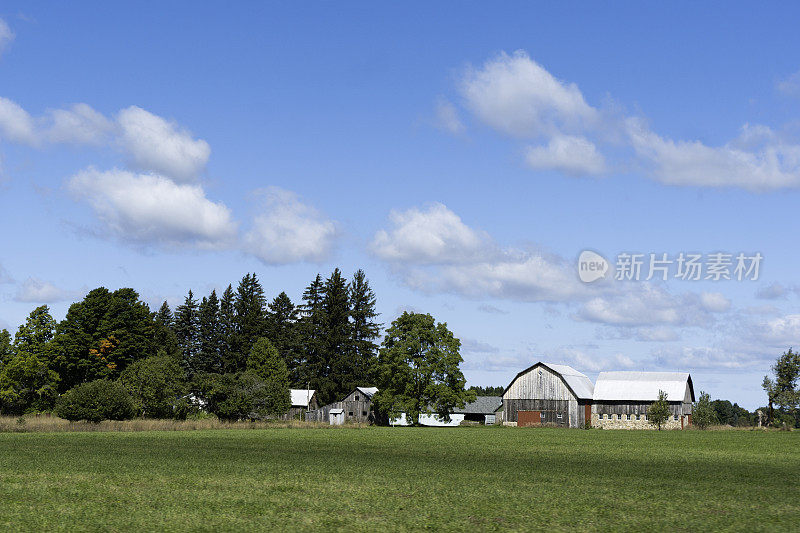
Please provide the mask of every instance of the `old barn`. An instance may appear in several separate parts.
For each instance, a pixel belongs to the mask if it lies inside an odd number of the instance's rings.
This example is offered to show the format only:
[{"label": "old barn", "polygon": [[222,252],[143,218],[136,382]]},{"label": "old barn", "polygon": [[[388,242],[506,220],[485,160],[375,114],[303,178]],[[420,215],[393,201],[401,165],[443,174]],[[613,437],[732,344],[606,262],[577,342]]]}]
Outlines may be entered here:
[{"label": "old barn", "polygon": [[375,387],[356,387],[354,391],[347,395],[339,404],[343,410],[347,421],[362,423],[373,422],[374,418],[371,402],[372,398],[379,390]]},{"label": "old barn", "polygon": [[587,418],[591,418],[591,406],[593,395],[593,386],[591,380],[585,375],[569,366],[539,362],[520,372],[512,381],[505,390],[502,397],[504,424],[522,426],[551,424],[559,426],[576,428],[583,426]]},{"label": "old barn", "polygon": [[291,406],[284,418],[290,420],[298,417],[302,417],[303,413],[314,410],[318,408],[318,404],[316,392],[314,389],[290,389]]},{"label": "old barn", "polygon": [[652,427],[647,418],[647,409],[659,397],[659,391],[666,392],[670,411],[670,417],[665,427],[669,429],[682,429],[691,424],[692,403],[695,399],[690,373],[674,372],[648,372],[614,371],[600,373],[594,388],[592,414],[592,426],[612,429],[643,429]]}]

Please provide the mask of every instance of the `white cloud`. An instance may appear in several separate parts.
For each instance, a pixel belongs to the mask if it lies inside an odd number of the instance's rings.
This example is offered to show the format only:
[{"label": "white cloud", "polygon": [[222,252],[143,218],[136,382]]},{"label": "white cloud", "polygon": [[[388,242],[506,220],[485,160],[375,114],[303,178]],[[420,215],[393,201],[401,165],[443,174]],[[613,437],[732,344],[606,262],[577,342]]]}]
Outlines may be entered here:
[{"label": "white cloud", "polygon": [[647,170],[654,179],[669,185],[719,187],[737,187],[753,191],[763,191],[800,185],[800,146],[783,143],[762,135],[761,142],[749,149],[744,149],[740,141],[751,144],[752,136],[745,126],[743,138],[720,147],[710,147],[698,141],[675,141],[663,138],[648,129],[640,119],[629,119],[627,123],[630,142],[640,159],[648,166]]},{"label": "white cloud", "polygon": [[34,120],[24,109],[14,102],[6,98],[0,97],[0,138],[13,142],[17,142],[25,144],[37,144],[37,139],[35,129]]},{"label": "white cloud", "polygon": [[230,246],[236,238],[237,225],[232,219],[230,211],[225,205],[208,200],[201,186],[177,184],[167,178],[152,174],[137,174],[120,170],[102,172],[90,168],[76,175],[69,180],[68,186],[72,193],[89,203],[109,233],[123,240],[141,244],[157,244],[171,246],[188,246],[206,249],[217,249]]},{"label": "white cloud", "polygon": [[195,140],[190,133],[177,125],[136,106],[131,106],[119,112],[117,119],[121,130],[119,144],[129,155],[133,166],[141,170],[150,171],[182,181],[192,181],[203,170],[210,156],[210,148],[207,142],[201,139]]},{"label": "white cloud", "polygon": [[658,326],[653,327],[644,327],[636,328],[635,335],[636,340],[647,342],[669,342],[677,340],[679,337],[678,333],[672,327]]},{"label": "white cloud", "polygon": [[776,87],[778,91],[788,96],[796,96],[800,95],[800,71],[798,71],[777,82]]},{"label": "white cloud", "polygon": [[388,230],[379,230],[373,239],[372,250],[378,257],[388,262],[406,285],[424,292],[450,292],[471,297],[490,297],[524,301],[560,301],[591,293],[579,283],[575,274],[562,259],[538,252],[515,249],[502,249],[484,232],[469,227],[453,212],[438,202],[424,209],[411,208],[405,211],[392,210],[389,217],[392,228]]},{"label": "white cloud", "polygon": [[526,159],[529,166],[536,170],[557,170],[570,175],[594,175],[603,173],[606,169],[605,159],[592,142],[583,137],[558,135],[551,138],[547,145],[527,148]]},{"label": "white cloud", "polygon": [[435,110],[434,122],[433,123],[437,128],[455,135],[464,132],[465,128],[458,115],[458,111],[453,104],[446,100],[440,99],[437,103]]},{"label": "white cloud", "polygon": [[791,314],[772,319],[754,326],[752,330],[756,338],[772,346],[796,346],[800,345],[800,314]]},{"label": "white cloud", "polygon": [[479,260],[485,258],[488,249],[492,248],[488,235],[470,228],[454,213],[441,203],[435,203],[422,210],[415,208],[404,211],[392,210],[389,217],[392,228],[388,230],[379,230],[373,239],[372,250],[379,258],[393,262],[408,262],[416,264],[448,264]]},{"label": "white cloud", "polygon": [[14,301],[28,303],[54,303],[78,298],[82,296],[81,291],[69,291],[56,287],[52,283],[31,277],[21,283],[14,297]]},{"label": "white cloud", "polygon": [[734,370],[757,366],[762,367],[767,359],[763,354],[741,350],[732,350],[719,347],[699,346],[685,346],[681,347],[665,347],[654,351],[651,363],[654,367],[672,370],[695,370],[699,369],[710,370]]},{"label": "white cloud", "polygon": [[2,19],[0,19],[0,56],[4,53],[14,39],[15,35],[6,22]]},{"label": "white cloud", "polygon": [[728,311],[731,307],[731,301],[722,294],[720,293],[702,293],[700,296],[700,301],[703,308],[711,312],[720,313]]},{"label": "white cloud", "polygon": [[14,283],[14,279],[3,265],[0,265],[0,284],[3,284]]},{"label": "white cloud", "polygon": [[756,291],[756,298],[772,300],[773,299],[785,299],[794,289],[783,285],[777,282],[774,282],[769,285],[761,287]]},{"label": "white cloud", "polygon": [[505,315],[509,314],[509,311],[487,304],[482,304],[477,307],[478,311],[488,314],[496,314]]},{"label": "white cloud", "polygon": [[50,142],[61,143],[100,145],[107,142],[114,127],[113,123],[104,116],[85,103],[78,103],[67,109],[56,109],[49,112],[49,123],[44,135]]},{"label": "white cloud", "polygon": [[[652,326],[693,326],[704,327],[713,323],[715,319],[712,313],[719,313],[729,309],[731,303],[719,293],[707,293],[700,295],[689,293],[675,296],[659,286],[642,283],[625,286],[613,293],[596,297],[583,304],[574,317],[579,320],[621,327]],[[641,331],[636,335],[646,337],[646,331]]]},{"label": "white cloud", "polygon": [[503,53],[486,62],[480,69],[470,68],[463,78],[460,89],[468,107],[484,122],[500,132],[516,136],[549,136],[565,132],[584,129],[597,118],[597,112],[586,103],[578,87],[573,83],[566,83],[557,79],[523,51],[518,51],[511,55]]},{"label": "white cloud", "polygon": [[294,193],[275,187],[271,187],[261,192],[264,201],[262,212],[254,218],[252,229],[245,236],[245,249],[266,264],[283,264],[304,261],[320,262],[328,257],[337,236],[336,224],[312,207],[301,202]]},{"label": "white cloud", "polygon": [[[626,166],[666,185],[702,187],[735,187],[757,192],[786,188],[800,187],[800,144],[781,137],[768,127],[744,125],[739,136],[720,146],[710,146],[696,140],[675,140],[661,136],[647,127],[643,119],[589,106],[576,85],[556,78],[522,50],[510,55],[503,53],[487,61],[481,68],[468,68],[458,87],[467,108],[482,121],[501,133],[523,138],[532,138],[546,141],[525,151],[528,164],[533,170],[556,170],[573,175],[596,175],[606,172],[608,156],[625,157]],[[800,72],[777,85],[784,92],[795,92],[800,85]]]},{"label": "white cloud", "polygon": [[592,373],[604,370],[622,370],[636,367],[638,365],[631,358],[623,354],[618,354],[608,357],[600,356],[597,354],[590,354],[583,350],[572,347],[561,347],[548,353],[546,362],[550,362],[556,364],[561,363],[569,365],[581,372],[588,372]]}]

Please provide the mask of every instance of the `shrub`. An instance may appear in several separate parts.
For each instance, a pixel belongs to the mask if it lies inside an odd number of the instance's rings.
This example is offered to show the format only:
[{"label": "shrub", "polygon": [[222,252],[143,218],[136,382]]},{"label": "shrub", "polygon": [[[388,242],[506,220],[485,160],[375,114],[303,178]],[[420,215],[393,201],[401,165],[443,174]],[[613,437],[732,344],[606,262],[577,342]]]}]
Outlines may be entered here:
[{"label": "shrub", "polygon": [[220,420],[231,421],[248,419],[257,420],[275,416],[273,400],[277,392],[273,390],[274,384],[266,382],[257,375],[251,372],[243,372],[234,374],[215,374],[211,373],[199,374],[195,379],[195,387],[200,395],[207,403],[206,409],[217,416]]},{"label": "shrub", "polygon": [[76,386],[65,393],[59,398],[56,404],[56,414],[60,417],[71,421],[82,420],[93,422],[99,422],[103,420],[124,420],[133,418],[135,414],[135,403],[123,385],[119,381],[97,380]]}]

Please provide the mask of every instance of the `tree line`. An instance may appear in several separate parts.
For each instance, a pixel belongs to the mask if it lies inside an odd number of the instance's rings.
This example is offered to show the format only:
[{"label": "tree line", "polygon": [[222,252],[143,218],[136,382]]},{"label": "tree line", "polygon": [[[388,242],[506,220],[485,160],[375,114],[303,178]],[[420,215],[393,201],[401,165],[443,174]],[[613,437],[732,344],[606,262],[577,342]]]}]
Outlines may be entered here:
[{"label": "tree line", "polygon": [[7,330],[0,331],[0,412],[7,414],[53,411],[68,419],[100,420],[104,418],[157,417],[184,417],[202,407],[224,419],[261,418],[283,415],[289,408],[289,388],[315,388],[321,405],[337,401],[358,386],[378,385],[381,390],[375,403],[387,412],[408,411],[414,420],[418,412],[433,409],[443,413],[475,396],[464,389],[459,342],[443,323],[438,323],[429,315],[405,313],[391,325],[380,349],[377,342],[381,334],[375,295],[363,270],[358,270],[348,281],[337,267],[327,279],[318,274],[305,289],[297,305],[283,291],[268,302],[264,289],[254,272],[244,275],[235,289],[230,284],[220,295],[214,290],[198,299],[192,289],[174,310],[165,302],[154,313],[131,287],[112,291],[102,287],[92,290],[82,300],[71,305],[63,321],[55,322],[47,306],[36,307],[13,337]]}]

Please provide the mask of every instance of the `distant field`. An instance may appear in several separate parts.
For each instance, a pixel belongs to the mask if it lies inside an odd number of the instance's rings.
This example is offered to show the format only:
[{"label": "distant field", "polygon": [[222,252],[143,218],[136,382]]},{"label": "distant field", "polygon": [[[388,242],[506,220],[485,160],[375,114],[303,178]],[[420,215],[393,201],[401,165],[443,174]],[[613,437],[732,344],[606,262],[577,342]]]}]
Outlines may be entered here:
[{"label": "distant field", "polygon": [[134,530],[138,531],[227,530],[350,530],[361,531],[438,529],[449,530],[685,530],[797,530],[800,526],[800,433],[744,431],[710,432],[689,431],[643,432],[475,427],[471,428],[364,428],[221,430],[198,431],[43,433],[0,433],[0,530]]}]

